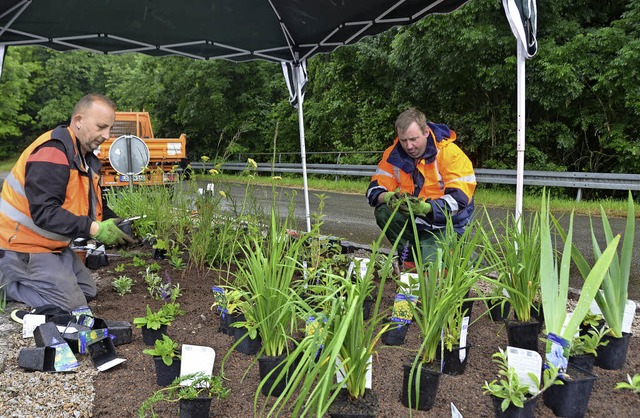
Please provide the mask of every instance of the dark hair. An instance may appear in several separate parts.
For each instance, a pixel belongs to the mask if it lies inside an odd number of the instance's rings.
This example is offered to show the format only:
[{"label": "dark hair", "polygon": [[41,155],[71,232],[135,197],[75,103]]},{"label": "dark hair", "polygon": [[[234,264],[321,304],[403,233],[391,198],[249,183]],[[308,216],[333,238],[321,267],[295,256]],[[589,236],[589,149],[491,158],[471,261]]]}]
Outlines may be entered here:
[{"label": "dark hair", "polygon": [[422,132],[425,132],[427,127],[426,117],[424,113],[414,108],[409,108],[401,113],[397,118],[395,122],[395,129],[396,133],[403,132],[407,130],[412,123],[416,122],[420,128]]},{"label": "dark hair", "polygon": [[72,120],[75,115],[83,113],[95,102],[100,101],[112,108],[115,112],[116,108],[115,103],[107,97],[101,94],[87,94],[78,101],[75,106],[71,117]]}]

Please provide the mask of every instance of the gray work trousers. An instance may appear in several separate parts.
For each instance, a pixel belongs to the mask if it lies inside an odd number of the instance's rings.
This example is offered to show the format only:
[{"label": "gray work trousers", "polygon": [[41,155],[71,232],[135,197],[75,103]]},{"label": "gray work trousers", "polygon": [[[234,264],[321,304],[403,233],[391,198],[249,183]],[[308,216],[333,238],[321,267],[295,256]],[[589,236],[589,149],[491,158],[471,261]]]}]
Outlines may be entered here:
[{"label": "gray work trousers", "polygon": [[92,298],[96,296],[96,285],[88,270],[72,249],[67,247],[60,252],[52,253],[21,253],[0,249],[0,285],[4,286],[0,291],[4,291],[8,300],[12,300],[22,302],[31,307],[37,307],[48,304],[52,304],[68,311],[87,305],[87,297]]}]

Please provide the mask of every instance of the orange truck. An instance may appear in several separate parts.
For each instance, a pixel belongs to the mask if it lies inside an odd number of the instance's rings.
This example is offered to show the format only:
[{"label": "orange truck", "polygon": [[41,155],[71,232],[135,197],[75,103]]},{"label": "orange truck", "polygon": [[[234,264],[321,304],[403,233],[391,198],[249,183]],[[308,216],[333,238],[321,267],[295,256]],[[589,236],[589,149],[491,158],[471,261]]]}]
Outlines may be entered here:
[{"label": "orange truck", "polygon": [[149,164],[141,173],[133,175],[133,184],[144,185],[165,185],[177,183],[179,179],[179,173],[189,164],[186,155],[186,136],[183,132],[179,138],[155,138],[153,131],[150,117],[148,112],[116,112],[116,120],[111,132],[111,138],[101,144],[95,153],[102,162],[102,186],[125,186],[130,185],[129,176],[118,172],[111,164],[109,157],[109,151],[115,140],[124,135],[132,135],[141,139],[147,146],[149,153]]}]

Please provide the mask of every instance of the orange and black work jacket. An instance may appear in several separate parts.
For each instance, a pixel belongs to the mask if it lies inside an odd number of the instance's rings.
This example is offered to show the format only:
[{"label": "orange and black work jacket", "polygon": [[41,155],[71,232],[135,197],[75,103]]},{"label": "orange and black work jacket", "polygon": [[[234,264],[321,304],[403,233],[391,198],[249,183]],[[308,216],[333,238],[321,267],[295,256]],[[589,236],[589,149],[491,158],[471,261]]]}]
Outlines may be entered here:
[{"label": "orange and black work jacket", "polygon": [[61,250],[77,237],[88,238],[92,220],[102,221],[104,215],[115,216],[102,202],[102,196],[99,184],[99,174],[101,163],[93,153],[86,154],[84,162],[81,157],[77,141],[70,129],[62,125],[36,139],[22,154],[9,175],[4,182],[0,202],[0,248],[18,252],[33,253],[52,252]]},{"label": "orange and black work jacket", "polygon": [[416,161],[404,151],[397,138],[392,146],[386,149],[368,188],[367,195],[370,206],[378,206],[378,195],[390,191],[399,191],[430,201],[432,210],[427,216],[415,218],[419,230],[438,230],[446,227],[446,214],[450,214],[455,231],[461,234],[469,222],[474,210],[473,196],[476,185],[475,173],[471,162],[464,152],[455,144],[456,133],[443,124],[428,123],[427,147],[422,158]]}]

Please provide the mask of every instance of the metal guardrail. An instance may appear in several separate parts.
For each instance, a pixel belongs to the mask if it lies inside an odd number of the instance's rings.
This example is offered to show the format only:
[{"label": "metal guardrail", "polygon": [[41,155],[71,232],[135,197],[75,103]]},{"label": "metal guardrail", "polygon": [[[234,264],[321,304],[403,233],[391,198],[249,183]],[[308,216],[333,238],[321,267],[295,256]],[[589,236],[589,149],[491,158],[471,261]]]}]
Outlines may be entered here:
[{"label": "metal guardrail", "polygon": [[[523,174],[523,184],[530,186],[565,187],[578,189],[577,201],[581,199],[581,189],[596,189],[627,190],[636,191],[640,190],[640,174],[628,174],[577,172],[557,172],[525,170]],[[313,174],[334,175],[337,179],[341,176],[349,176],[372,177],[377,167],[376,165],[321,164],[307,164],[307,174]],[[475,169],[477,183],[516,185],[516,170],[479,169]],[[277,163],[272,166],[270,163],[258,163],[256,171],[278,174],[285,173],[302,173],[302,165],[298,163]],[[243,171],[247,169],[247,163],[226,162],[222,167],[223,170],[236,171]],[[207,170],[214,167],[214,163],[201,163],[195,162],[190,164],[194,170]]]}]

